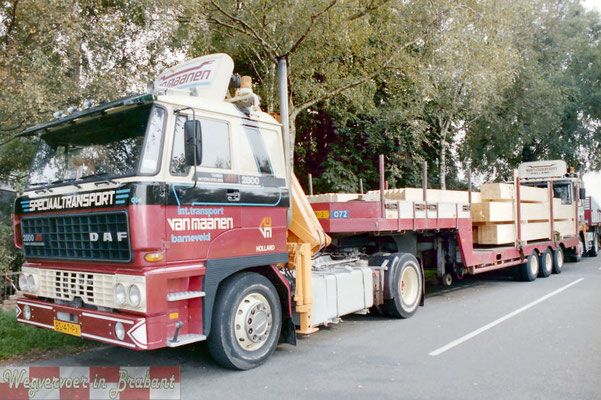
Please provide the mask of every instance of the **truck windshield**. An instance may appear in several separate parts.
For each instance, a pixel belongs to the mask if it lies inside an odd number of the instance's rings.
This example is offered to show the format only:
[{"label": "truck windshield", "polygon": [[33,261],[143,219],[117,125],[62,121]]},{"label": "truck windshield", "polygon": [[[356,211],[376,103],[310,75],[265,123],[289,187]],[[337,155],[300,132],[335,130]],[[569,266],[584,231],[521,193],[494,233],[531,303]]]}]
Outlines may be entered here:
[{"label": "truck windshield", "polygon": [[136,173],[147,174],[155,173],[159,162],[165,114],[164,109],[147,104],[114,111],[109,110],[99,115],[84,116],[77,122],[41,135],[38,150],[34,159],[29,177],[29,186],[52,184],[95,177],[112,178],[135,175]]}]

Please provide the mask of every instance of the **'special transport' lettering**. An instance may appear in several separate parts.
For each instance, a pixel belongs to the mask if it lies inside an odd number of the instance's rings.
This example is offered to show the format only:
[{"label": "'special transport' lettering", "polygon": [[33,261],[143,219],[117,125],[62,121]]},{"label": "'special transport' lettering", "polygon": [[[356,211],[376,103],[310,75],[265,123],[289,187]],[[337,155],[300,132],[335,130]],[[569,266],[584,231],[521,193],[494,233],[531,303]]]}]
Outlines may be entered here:
[{"label": "'special transport' lettering", "polygon": [[107,191],[87,193],[59,196],[61,197],[51,197],[35,199],[31,199],[29,205],[30,212],[39,211],[58,210],[76,208],[78,208],[109,206],[113,204],[114,200],[115,192],[111,190],[112,191]]}]

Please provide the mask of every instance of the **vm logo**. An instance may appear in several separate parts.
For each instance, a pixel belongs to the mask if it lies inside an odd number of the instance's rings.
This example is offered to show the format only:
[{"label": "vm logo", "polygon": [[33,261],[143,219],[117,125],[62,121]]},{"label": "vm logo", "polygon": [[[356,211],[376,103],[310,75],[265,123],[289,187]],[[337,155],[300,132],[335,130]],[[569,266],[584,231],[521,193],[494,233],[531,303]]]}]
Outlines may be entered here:
[{"label": "vm logo", "polygon": [[264,238],[272,238],[273,235],[272,230],[272,218],[270,217],[263,217],[259,225],[259,229],[261,233]]}]

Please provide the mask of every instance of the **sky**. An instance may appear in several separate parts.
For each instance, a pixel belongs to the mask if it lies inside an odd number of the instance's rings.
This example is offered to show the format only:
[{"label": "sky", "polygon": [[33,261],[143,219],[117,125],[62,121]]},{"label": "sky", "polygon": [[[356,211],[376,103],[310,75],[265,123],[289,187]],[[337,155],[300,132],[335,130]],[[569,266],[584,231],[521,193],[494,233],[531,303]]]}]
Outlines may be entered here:
[{"label": "sky", "polygon": [[587,9],[594,9],[601,12],[601,0],[583,0],[582,3]]}]

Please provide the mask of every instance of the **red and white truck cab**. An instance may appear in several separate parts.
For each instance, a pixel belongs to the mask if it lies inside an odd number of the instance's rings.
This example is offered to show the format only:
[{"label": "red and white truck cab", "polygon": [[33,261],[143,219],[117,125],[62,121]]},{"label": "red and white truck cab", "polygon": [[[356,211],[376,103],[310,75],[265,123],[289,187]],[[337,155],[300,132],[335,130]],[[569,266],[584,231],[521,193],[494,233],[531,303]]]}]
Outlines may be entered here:
[{"label": "red and white truck cab", "polygon": [[[22,248],[26,259],[19,282],[24,297],[17,301],[17,318],[19,322],[138,350],[172,347],[203,340],[209,335],[217,288],[227,277],[240,270],[256,267],[281,296],[271,307],[284,309],[284,321],[274,321],[281,316],[264,310],[266,294],[246,299],[239,313],[258,316],[240,337],[253,350],[263,345],[270,325],[284,325],[283,341],[294,342],[294,327],[290,318],[289,284],[276,269],[276,264],[288,261],[286,216],[289,205],[281,124],[257,107],[257,99],[251,90],[241,88],[231,97],[228,88],[234,65],[229,55],[219,54],[194,59],[162,73],[155,81],[152,93],[129,97],[71,113],[24,131],[23,136],[39,136],[39,145],[25,191],[16,199],[14,222],[16,246]],[[277,340],[279,335],[270,335],[269,340]]]}]

